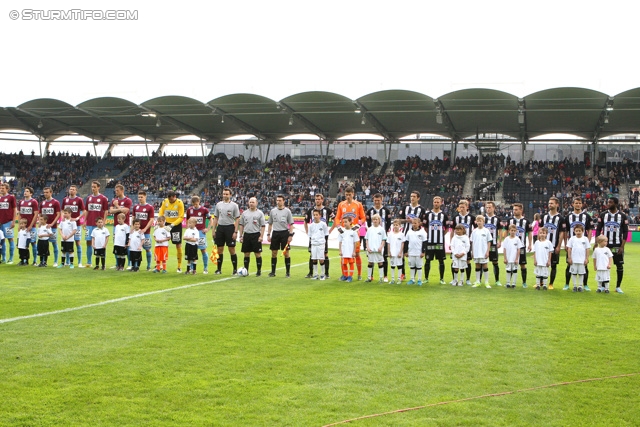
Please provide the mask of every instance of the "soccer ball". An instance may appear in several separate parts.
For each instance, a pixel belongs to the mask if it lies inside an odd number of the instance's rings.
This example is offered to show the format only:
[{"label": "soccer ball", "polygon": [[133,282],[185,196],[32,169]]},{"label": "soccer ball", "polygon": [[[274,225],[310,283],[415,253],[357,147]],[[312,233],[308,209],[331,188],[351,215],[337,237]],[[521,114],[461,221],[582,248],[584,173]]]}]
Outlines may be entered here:
[{"label": "soccer ball", "polygon": [[248,276],[248,270],[246,268],[242,267],[237,270],[238,277],[239,276],[245,277]]}]

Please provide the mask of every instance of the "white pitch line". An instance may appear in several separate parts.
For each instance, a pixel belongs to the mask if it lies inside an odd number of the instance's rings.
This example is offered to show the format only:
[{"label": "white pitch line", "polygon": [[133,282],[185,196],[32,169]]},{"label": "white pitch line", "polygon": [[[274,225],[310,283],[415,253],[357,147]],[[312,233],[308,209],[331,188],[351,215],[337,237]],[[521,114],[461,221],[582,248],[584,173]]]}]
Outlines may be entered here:
[{"label": "white pitch line", "polygon": [[[215,280],[191,284],[181,286],[177,287],[147,292],[128,296],[85,305],[47,312],[39,313],[11,318],[0,319],[0,324],[8,323],[23,320],[66,313],[91,308],[125,301],[138,298],[174,291],[188,289],[194,287],[221,282],[233,279],[238,279],[239,275]],[[294,265],[291,265],[291,268],[308,265],[308,260],[307,262]],[[277,269],[278,271],[286,268],[282,267]]]}]

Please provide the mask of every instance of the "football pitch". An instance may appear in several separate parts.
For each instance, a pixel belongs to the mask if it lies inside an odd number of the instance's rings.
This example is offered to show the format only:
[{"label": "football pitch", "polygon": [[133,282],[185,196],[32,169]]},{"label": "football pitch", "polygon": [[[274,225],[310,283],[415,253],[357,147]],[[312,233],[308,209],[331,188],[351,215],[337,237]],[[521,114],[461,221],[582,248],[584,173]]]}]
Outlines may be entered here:
[{"label": "football pitch", "polygon": [[[293,248],[291,278],[285,279],[283,257],[279,257],[277,277],[269,279],[270,251],[264,251],[263,277],[254,277],[255,261],[252,257],[249,277],[233,277],[227,252],[222,276],[198,274],[194,276],[176,274],[175,248],[170,248],[169,274],[39,268],[0,264],[0,426],[323,426],[369,415],[379,415],[346,424],[363,426],[637,426],[640,419],[640,290],[638,279],[640,244],[626,245],[624,294],[596,294],[592,264],[590,275],[591,292],[577,293],[562,291],[565,265],[563,252],[554,291],[535,291],[531,258],[527,290],[518,282],[517,289],[456,287],[437,284],[438,264],[432,263],[430,282],[422,287],[359,282],[340,283],[338,252],[332,251],[331,280],[306,280],[308,255],[304,248]],[[115,263],[112,254],[107,255],[107,268]],[[449,259],[444,280],[450,281]],[[613,266],[611,290],[616,287]]]}]

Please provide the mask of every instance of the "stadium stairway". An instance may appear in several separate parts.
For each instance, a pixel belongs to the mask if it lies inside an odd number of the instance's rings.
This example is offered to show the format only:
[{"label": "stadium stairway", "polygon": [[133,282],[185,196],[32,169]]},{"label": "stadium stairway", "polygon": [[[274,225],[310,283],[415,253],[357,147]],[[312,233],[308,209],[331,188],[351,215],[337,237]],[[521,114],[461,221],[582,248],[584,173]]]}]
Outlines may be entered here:
[{"label": "stadium stairway", "polygon": [[463,190],[463,195],[473,195],[474,193],[474,186],[476,171],[477,168],[472,168],[470,172],[466,174],[465,182]]},{"label": "stadium stairway", "polygon": [[[504,181],[502,186],[501,184],[499,191],[496,191],[495,197],[495,201],[496,205],[500,206],[503,205],[504,201]],[[498,178],[505,176],[504,175],[504,167],[500,167],[502,168],[499,168],[495,178],[497,183]]]},{"label": "stadium stairway", "polygon": [[629,190],[629,186],[627,182],[621,182],[618,188],[618,193],[617,197],[620,197],[620,202],[625,202],[628,206],[629,200],[629,194],[630,194]]}]

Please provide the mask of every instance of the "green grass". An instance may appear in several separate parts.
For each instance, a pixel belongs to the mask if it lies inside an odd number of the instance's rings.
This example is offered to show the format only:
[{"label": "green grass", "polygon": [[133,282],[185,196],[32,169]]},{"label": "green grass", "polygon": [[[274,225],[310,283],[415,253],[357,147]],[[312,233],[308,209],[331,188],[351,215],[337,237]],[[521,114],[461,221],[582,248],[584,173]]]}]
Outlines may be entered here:
[{"label": "green grass", "polygon": [[[320,426],[349,418],[446,401],[584,379],[640,372],[640,287],[636,281],[640,244],[627,244],[625,295],[585,293],[496,288],[456,288],[446,285],[414,286],[339,282],[338,260],[332,261],[332,280],[322,282],[305,279],[307,251],[293,248],[292,264],[306,264],[292,269],[292,278],[287,280],[280,269],[277,278],[229,278],[230,266],[226,253],[224,276],[135,273],[114,271],[60,270],[0,265],[0,320],[98,303],[109,300],[196,283],[200,285],[52,315],[0,323],[0,426]],[[635,426],[640,418],[640,375],[557,387],[455,403],[358,421],[349,426],[582,426]],[[560,264],[558,283],[564,281],[564,264]],[[431,283],[437,278],[437,266],[432,264]],[[175,253],[171,247],[171,271],[175,269]],[[269,254],[265,253],[265,272],[269,270]]]}]

